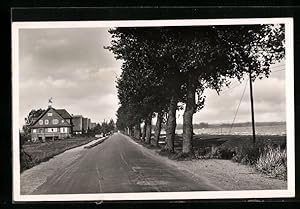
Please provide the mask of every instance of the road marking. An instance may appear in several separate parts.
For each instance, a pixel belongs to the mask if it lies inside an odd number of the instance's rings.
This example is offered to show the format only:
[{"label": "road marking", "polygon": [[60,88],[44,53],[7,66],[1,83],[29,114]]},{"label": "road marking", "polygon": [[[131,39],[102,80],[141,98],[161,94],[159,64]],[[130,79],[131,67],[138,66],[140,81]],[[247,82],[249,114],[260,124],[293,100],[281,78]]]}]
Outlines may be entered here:
[{"label": "road marking", "polygon": [[96,164],[96,170],[98,182],[100,192],[102,192],[101,181],[100,179],[103,177],[100,176],[99,167],[98,169],[98,164]]},{"label": "road marking", "polygon": [[132,169],[132,168],[125,159],[122,153],[120,153],[120,156],[123,162]]}]

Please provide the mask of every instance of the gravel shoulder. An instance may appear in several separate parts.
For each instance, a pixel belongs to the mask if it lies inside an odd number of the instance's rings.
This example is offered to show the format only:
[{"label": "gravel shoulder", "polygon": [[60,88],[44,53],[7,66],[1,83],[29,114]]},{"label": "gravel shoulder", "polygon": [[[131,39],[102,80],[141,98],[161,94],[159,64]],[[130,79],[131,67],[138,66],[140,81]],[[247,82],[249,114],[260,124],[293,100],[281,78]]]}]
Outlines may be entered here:
[{"label": "gravel shoulder", "polygon": [[269,177],[256,171],[254,168],[234,162],[230,160],[213,159],[201,160],[194,160],[178,161],[172,160],[162,156],[157,153],[158,149],[150,149],[146,148],[132,140],[130,137],[126,136],[131,142],[137,144],[144,153],[165,162],[178,168],[179,169],[189,173],[195,178],[204,179],[208,182],[208,184],[212,185],[219,190],[227,191],[234,190],[268,190],[287,189],[287,181],[282,180]]}]

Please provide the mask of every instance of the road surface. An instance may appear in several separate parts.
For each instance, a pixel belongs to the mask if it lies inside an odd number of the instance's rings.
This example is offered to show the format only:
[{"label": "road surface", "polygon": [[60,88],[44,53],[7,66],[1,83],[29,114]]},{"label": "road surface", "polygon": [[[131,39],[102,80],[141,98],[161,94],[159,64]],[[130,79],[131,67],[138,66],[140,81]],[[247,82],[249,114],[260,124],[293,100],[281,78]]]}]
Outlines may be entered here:
[{"label": "road surface", "polygon": [[52,175],[47,177],[46,181],[34,190],[32,194],[67,194],[100,193],[116,193],[139,192],[163,192],[196,191],[215,190],[203,181],[193,178],[190,174],[170,165],[154,156],[146,152],[144,147],[132,141],[130,138],[119,133],[115,133],[104,142],[90,149],[85,149],[81,157],[66,166],[55,171]]}]

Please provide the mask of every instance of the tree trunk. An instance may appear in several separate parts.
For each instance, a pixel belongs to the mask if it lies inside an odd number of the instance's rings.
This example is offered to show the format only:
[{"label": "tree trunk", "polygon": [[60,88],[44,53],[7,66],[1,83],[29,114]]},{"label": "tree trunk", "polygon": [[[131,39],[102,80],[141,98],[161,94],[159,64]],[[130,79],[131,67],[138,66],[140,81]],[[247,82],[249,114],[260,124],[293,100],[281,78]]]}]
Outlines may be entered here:
[{"label": "tree trunk", "polygon": [[146,133],[146,121],[145,121],[142,131],[142,141],[145,141]]},{"label": "tree trunk", "polygon": [[158,146],[159,144],[159,139],[161,130],[162,118],[162,113],[158,113],[157,115],[157,119],[155,129],[155,133],[154,138],[155,142],[155,146]]},{"label": "tree trunk", "polygon": [[147,121],[146,124],[146,135],[145,142],[149,144],[151,141],[152,124],[152,113],[151,113],[146,120]]},{"label": "tree trunk", "polygon": [[182,152],[188,154],[193,153],[193,146],[192,142],[193,136],[193,123],[192,125],[193,119],[193,115],[195,112],[195,108],[196,106],[195,101],[195,97],[196,89],[194,84],[192,83],[194,82],[189,82],[187,86],[187,98],[185,110],[183,117],[183,137]]},{"label": "tree trunk", "polygon": [[166,144],[165,149],[169,151],[170,152],[174,152],[174,142],[175,138],[176,120],[176,116],[177,102],[175,98],[173,97],[172,96],[170,103],[168,113],[167,123],[166,132]]},{"label": "tree trunk", "polygon": [[139,140],[140,140],[141,132],[141,128],[139,122],[138,124],[134,126],[134,137]]},{"label": "tree trunk", "polygon": [[128,126],[127,129],[127,135],[130,135],[130,130]]},{"label": "tree trunk", "polygon": [[133,134],[132,127],[130,127],[129,129],[128,127],[129,132],[129,136],[133,136]]}]

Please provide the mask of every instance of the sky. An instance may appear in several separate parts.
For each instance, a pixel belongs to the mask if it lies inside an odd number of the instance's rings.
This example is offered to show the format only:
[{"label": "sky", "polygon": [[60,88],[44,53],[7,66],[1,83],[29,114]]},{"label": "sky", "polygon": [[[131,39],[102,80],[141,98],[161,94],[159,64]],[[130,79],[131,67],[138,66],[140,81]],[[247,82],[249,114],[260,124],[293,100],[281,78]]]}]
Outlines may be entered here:
[{"label": "sky", "polygon": [[[86,117],[91,118],[92,122],[102,122],[103,120],[116,119],[116,110],[118,109],[119,103],[117,96],[116,79],[121,73],[121,61],[116,61],[113,54],[103,47],[110,45],[111,37],[108,32],[108,28],[77,28],[55,29],[21,29],[19,32],[19,59],[20,127],[24,124],[24,119],[32,109],[46,109],[48,105],[48,99],[52,97],[53,107],[58,109],[63,108],[67,110],[70,114],[79,115]],[[232,122],[240,100],[242,101],[236,117],[235,122],[243,122],[251,120],[250,115],[249,82],[247,84],[243,98],[241,99],[243,91],[245,87],[245,81],[241,83],[232,80],[232,84],[228,89],[226,88],[219,95],[214,91],[210,90],[206,90],[205,95],[207,96],[205,106],[202,110],[196,113],[193,120],[194,123],[204,122],[213,123]],[[285,121],[285,68],[284,63],[277,63],[270,68],[274,71],[269,78],[255,81],[254,86],[255,113],[256,121]],[[182,123],[182,117],[183,111],[177,113],[177,119],[178,123]]]}]

